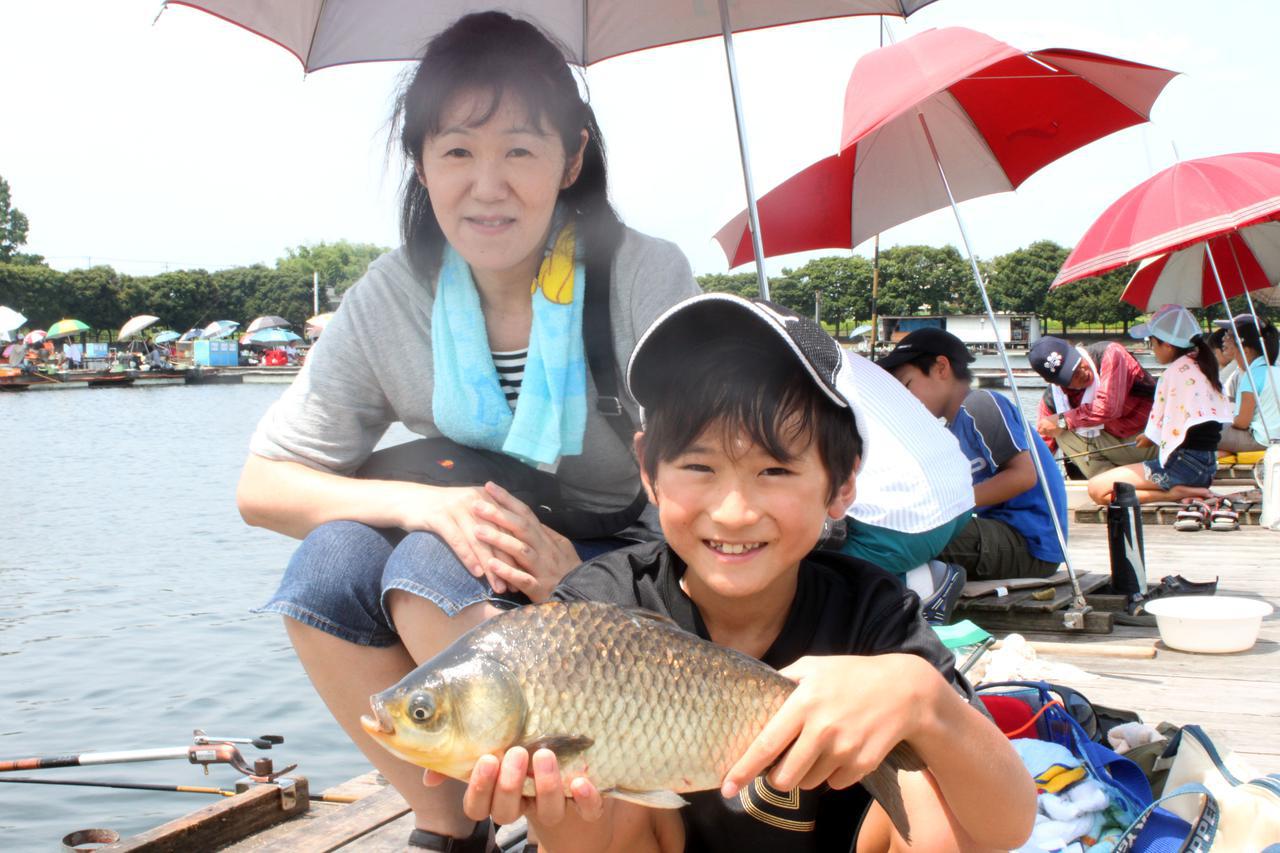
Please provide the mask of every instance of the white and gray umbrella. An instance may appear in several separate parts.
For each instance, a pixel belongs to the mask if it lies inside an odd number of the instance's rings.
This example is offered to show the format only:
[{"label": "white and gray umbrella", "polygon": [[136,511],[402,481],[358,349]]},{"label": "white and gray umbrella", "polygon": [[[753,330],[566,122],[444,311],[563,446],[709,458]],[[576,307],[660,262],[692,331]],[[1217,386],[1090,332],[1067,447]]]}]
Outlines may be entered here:
[{"label": "white and gray umbrella", "polygon": [[12,332],[23,325],[27,319],[24,315],[5,306],[0,306],[0,340],[7,341],[12,339]]},{"label": "white and gray umbrella", "polygon": [[273,328],[286,328],[292,325],[289,321],[282,317],[277,315],[268,315],[255,318],[244,331],[251,334],[263,330]]},{"label": "white and gray umbrella", "polygon": [[118,339],[122,341],[130,338],[159,321],[159,317],[151,315],[138,315],[128,320],[120,330]]}]

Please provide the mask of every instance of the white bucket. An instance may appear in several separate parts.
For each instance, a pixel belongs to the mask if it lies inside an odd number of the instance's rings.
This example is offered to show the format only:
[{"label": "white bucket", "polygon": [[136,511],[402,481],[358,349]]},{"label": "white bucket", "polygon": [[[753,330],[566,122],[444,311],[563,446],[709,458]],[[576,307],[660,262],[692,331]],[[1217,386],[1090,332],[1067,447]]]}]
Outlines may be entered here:
[{"label": "white bucket", "polygon": [[1260,629],[1262,618],[1272,613],[1274,608],[1268,603],[1260,600],[1226,596],[1179,596],[1153,600],[1145,604],[1145,610],[1155,616],[1162,641],[1171,648],[1189,652],[1212,653],[1226,653],[1244,651],[1254,646]]}]

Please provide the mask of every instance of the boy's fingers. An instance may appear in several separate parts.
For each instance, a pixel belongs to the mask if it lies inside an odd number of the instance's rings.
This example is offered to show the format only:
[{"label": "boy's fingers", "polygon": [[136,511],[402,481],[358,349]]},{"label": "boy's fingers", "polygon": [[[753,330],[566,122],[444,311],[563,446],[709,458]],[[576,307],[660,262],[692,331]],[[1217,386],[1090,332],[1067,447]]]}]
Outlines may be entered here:
[{"label": "boy's fingers", "polygon": [[449,777],[432,770],[424,770],[423,784],[428,787],[434,787],[448,781]]},{"label": "boy's fingers", "polygon": [[496,756],[486,755],[478,759],[473,769],[463,797],[463,811],[468,818],[478,821],[488,818],[491,812],[495,782],[498,776],[499,764]]},{"label": "boy's fingers", "polygon": [[520,747],[513,747],[505,753],[500,766],[492,802],[491,815],[496,823],[503,825],[515,822],[523,813],[523,786],[528,770],[529,757],[527,751]]},{"label": "boy's fingers", "polygon": [[564,817],[566,802],[556,757],[549,749],[538,749],[532,757],[534,776],[537,819],[549,825],[558,824]]},{"label": "boy's fingers", "polygon": [[537,580],[534,576],[513,567],[499,560],[495,559],[489,562],[488,567],[489,573],[503,581],[506,585],[527,595],[531,589],[536,588]]},{"label": "boy's fingers", "polygon": [[801,782],[823,755],[824,750],[817,737],[803,729],[796,739],[777,762],[767,776],[770,785],[779,791],[788,791],[800,786]]},{"label": "boy's fingers", "polygon": [[603,814],[603,799],[596,788],[589,780],[579,777],[571,781],[570,788],[574,804],[583,819],[589,821],[598,821]]},{"label": "boy's fingers", "polygon": [[770,766],[802,730],[802,712],[788,700],[766,725],[764,729],[753,741],[744,754],[728,772],[722,784],[721,793],[726,798],[735,796],[739,790]]}]

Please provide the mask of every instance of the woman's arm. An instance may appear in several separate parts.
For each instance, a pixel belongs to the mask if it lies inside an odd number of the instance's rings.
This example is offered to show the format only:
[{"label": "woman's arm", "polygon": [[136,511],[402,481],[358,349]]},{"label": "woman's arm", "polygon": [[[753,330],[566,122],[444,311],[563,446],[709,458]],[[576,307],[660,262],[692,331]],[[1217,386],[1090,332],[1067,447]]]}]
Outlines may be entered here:
[{"label": "woman's arm", "polygon": [[[1240,408],[1231,425],[1238,429],[1249,430],[1256,408],[1257,397],[1250,391],[1241,390]],[[1242,385],[1247,384],[1247,380],[1242,379]]]}]

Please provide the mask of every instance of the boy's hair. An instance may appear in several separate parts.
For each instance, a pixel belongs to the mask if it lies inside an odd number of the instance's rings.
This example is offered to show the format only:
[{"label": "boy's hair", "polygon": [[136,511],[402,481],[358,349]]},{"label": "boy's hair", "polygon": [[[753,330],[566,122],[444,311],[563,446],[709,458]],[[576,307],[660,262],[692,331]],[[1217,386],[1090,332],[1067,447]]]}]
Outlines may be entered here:
[{"label": "boy's hair", "polygon": [[781,463],[793,460],[795,447],[815,443],[828,477],[828,500],[833,499],[854,470],[861,451],[861,440],[851,410],[836,406],[782,343],[745,335],[740,338],[717,336],[689,346],[679,359],[680,369],[671,371],[661,389],[646,402],[642,466],[650,481],[656,484],[658,464],[671,461],[688,449],[709,428],[720,431],[727,447],[741,432]]},{"label": "boy's hair", "polygon": [[[924,353],[904,363],[915,367],[922,373],[927,375],[941,355],[929,353]],[[972,381],[972,374],[969,364],[949,357],[948,359],[952,373],[956,379],[968,382]]]}]

